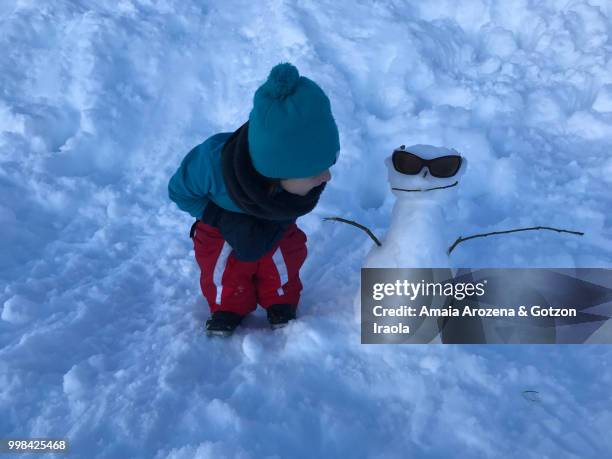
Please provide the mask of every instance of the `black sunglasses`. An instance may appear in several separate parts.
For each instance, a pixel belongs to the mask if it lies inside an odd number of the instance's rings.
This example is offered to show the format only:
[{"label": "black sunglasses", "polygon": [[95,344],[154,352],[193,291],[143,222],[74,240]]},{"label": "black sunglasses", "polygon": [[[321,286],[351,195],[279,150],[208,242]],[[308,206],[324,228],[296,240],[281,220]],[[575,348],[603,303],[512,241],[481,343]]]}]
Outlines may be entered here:
[{"label": "black sunglasses", "polygon": [[398,149],[394,150],[392,157],[392,162],[395,170],[403,174],[410,175],[417,175],[425,165],[432,176],[439,178],[446,178],[454,176],[458,171],[462,162],[462,157],[459,155],[448,155],[428,160],[420,157],[415,154],[406,151],[403,145]]}]

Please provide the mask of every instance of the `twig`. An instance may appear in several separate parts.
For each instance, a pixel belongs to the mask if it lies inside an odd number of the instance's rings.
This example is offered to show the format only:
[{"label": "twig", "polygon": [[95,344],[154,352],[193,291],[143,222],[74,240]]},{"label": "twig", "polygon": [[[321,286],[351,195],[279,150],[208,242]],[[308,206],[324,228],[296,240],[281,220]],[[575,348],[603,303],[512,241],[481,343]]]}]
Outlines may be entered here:
[{"label": "twig", "polygon": [[370,229],[365,226],[354,221],[345,219],[340,217],[327,217],[322,220],[329,221],[337,221],[349,224],[361,229],[367,233],[373,240],[377,245],[377,246],[381,246],[382,244],[372,232]]},{"label": "twig", "polygon": [[496,231],[488,233],[478,234],[470,236],[464,238],[460,236],[449,248],[447,252],[449,255],[458,244],[464,241],[475,238],[479,237],[483,237],[491,235],[509,233],[522,231],[535,230],[549,230],[574,234],[583,236],[585,234],[582,232],[573,231],[543,226],[535,226],[537,227],[532,227],[501,231]]},{"label": "twig", "polygon": [[409,189],[397,188],[393,187],[392,190],[395,190],[409,192],[423,192],[440,189],[444,189],[456,186],[459,183],[456,180],[453,184],[445,186],[442,186],[424,189]]},{"label": "twig", "polygon": [[535,390],[523,390],[522,393],[523,397],[527,400],[531,402],[538,402],[540,401],[539,396],[539,392]]}]

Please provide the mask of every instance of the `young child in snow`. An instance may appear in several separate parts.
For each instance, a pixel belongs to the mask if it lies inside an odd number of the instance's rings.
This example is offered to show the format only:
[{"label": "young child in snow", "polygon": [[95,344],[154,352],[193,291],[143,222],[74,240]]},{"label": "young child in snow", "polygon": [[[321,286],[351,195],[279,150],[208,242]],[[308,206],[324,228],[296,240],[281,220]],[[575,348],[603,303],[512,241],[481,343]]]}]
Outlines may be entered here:
[{"label": "young child in snow", "polygon": [[258,303],[265,309],[271,327],[283,326],[295,317],[302,287],[299,271],[307,255],[306,236],[295,224],[297,218],[312,211],[331,176],[328,169],[336,162],[340,148],[338,131],[328,98],[319,86],[311,80],[299,75],[297,68],[289,63],[282,63],[272,69],[267,80],[255,93],[248,121],[232,133],[219,133],[210,137],[188,153],[169,183],[169,196],[179,207],[197,219],[191,230],[196,260],[201,270],[200,285],[212,313],[205,326],[208,334],[230,335],[246,315],[256,309]]}]

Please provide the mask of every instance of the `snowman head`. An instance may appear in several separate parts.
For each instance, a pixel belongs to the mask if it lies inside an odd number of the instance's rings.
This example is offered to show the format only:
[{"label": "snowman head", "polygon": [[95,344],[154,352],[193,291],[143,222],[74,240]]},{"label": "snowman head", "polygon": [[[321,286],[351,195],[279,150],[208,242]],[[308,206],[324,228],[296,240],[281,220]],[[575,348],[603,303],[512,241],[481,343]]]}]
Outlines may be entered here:
[{"label": "snowman head", "polygon": [[446,195],[457,187],[467,167],[467,159],[453,149],[420,144],[407,147],[403,145],[395,150],[385,161],[388,171],[388,178],[393,194],[399,198],[413,198],[425,195],[432,198],[440,198],[442,194]]}]

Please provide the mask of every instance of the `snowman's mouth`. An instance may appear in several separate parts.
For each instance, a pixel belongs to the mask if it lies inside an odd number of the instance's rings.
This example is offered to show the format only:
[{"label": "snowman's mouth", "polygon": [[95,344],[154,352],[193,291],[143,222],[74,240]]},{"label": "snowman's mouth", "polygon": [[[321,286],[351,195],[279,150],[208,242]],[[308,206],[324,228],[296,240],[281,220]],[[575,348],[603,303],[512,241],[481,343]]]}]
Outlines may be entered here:
[{"label": "snowman's mouth", "polygon": [[435,190],[448,188],[456,186],[459,183],[456,180],[453,184],[445,186],[435,187],[424,189],[410,189],[396,188],[392,188],[392,190],[404,191],[409,192],[418,192]]}]

